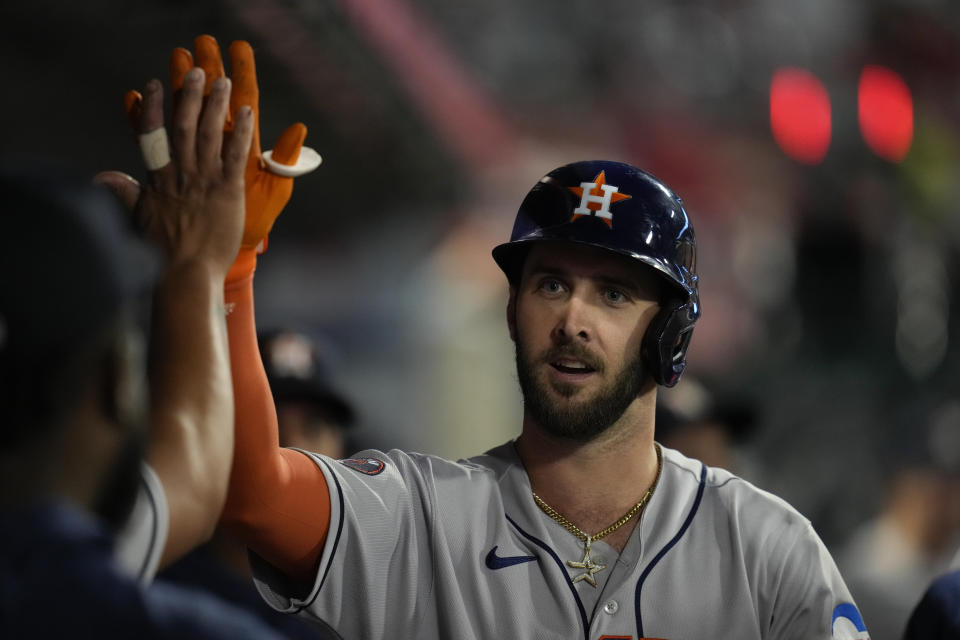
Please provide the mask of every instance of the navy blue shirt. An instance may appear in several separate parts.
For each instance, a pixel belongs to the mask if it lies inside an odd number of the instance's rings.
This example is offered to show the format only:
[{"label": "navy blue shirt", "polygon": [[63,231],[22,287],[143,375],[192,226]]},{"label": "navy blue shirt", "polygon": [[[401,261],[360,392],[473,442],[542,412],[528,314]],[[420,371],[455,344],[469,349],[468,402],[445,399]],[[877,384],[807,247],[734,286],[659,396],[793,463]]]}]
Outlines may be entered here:
[{"label": "navy blue shirt", "polygon": [[0,511],[0,638],[211,638],[265,640],[282,637],[250,615],[203,593],[164,585],[155,585],[145,589],[114,566],[112,538],[93,518],[72,507],[62,504],[48,504],[28,509]]},{"label": "navy blue shirt", "polygon": [[209,545],[203,545],[173,564],[158,575],[158,582],[169,582],[173,584],[196,588],[215,595],[232,605],[242,608],[260,619],[290,640],[332,640],[340,637],[334,631],[318,622],[308,621],[292,614],[278,612],[265,603],[254,586],[252,578],[244,578],[218,559]]},{"label": "navy blue shirt", "polygon": [[903,640],[953,640],[960,639],[960,571],[954,571],[938,578],[932,583],[911,615]]}]

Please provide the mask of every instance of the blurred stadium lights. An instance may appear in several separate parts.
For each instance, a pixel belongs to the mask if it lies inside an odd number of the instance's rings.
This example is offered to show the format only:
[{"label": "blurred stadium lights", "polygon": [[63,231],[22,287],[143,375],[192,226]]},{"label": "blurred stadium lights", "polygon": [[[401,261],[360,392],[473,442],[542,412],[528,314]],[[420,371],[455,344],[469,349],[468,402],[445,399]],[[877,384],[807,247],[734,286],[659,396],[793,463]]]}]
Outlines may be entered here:
[{"label": "blurred stadium lights", "polygon": [[775,71],[770,87],[770,125],[775,141],[784,153],[798,162],[811,165],[819,164],[824,158],[830,145],[832,131],[831,108],[828,92],[821,81],[813,74],[800,68],[784,67]]},{"label": "blurred stadium lights", "polygon": [[914,123],[913,102],[910,90],[899,74],[885,67],[873,65],[868,65],[862,69],[858,87],[858,116],[861,133],[869,148],[877,155],[892,162],[900,162],[905,158],[912,144]]},{"label": "blurred stadium lights", "polygon": [[[832,117],[829,93],[818,77],[808,71],[794,67],[780,67],[774,74],[770,84],[770,125],[775,142],[785,154],[796,161],[804,164],[815,165],[823,161],[829,148],[832,134]],[[898,163],[905,158],[913,142],[914,126],[913,100],[910,90],[901,76],[889,68],[878,65],[867,65],[861,70],[857,91],[858,119],[860,131],[869,149],[878,156],[891,162]]]}]

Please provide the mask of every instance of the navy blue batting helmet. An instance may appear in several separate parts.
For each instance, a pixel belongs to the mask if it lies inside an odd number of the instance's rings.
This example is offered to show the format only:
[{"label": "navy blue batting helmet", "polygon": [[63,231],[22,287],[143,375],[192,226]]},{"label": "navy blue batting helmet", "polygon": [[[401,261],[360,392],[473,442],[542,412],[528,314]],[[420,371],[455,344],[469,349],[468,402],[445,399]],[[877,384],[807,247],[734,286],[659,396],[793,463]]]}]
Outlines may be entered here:
[{"label": "navy blue batting helmet", "polygon": [[680,199],[666,185],[650,174],[627,164],[608,161],[583,161],[566,165],[549,172],[528,193],[518,211],[510,241],[494,248],[493,257],[513,285],[518,284],[526,254],[533,243],[545,241],[561,241],[593,246],[636,260],[656,270],[667,283],[660,310],[645,334],[642,347],[642,357],[657,383],[667,386],[675,386],[686,365],[685,356],[694,325],[700,316],[700,309],[695,262],[695,240],[694,231]]}]

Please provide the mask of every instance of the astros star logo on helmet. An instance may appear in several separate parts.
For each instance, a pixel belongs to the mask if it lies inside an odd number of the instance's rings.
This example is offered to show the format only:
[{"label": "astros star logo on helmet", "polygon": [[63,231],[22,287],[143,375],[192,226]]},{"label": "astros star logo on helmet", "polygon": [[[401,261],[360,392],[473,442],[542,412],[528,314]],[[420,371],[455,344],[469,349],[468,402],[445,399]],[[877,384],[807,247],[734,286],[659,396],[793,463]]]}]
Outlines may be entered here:
[{"label": "astros star logo on helmet", "polygon": [[630,195],[620,193],[617,186],[606,184],[605,172],[601,171],[595,178],[593,182],[582,182],[579,187],[568,187],[574,194],[582,197],[579,206],[575,209],[571,222],[583,216],[594,216],[603,220],[608,226],[612,228],[613,215],[610,211],[610,206],[619,201],[631,198]]}]

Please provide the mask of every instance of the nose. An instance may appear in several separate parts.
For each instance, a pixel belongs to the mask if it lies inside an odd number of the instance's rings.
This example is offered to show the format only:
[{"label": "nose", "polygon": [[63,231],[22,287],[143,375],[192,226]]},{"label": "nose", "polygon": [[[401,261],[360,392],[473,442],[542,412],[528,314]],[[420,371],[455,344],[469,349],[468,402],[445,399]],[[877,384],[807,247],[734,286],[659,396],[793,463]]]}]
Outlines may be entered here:
[{"label": "nose", "polygon": [[592,334],[589,321],[589,305],[578,296],[573,295],[566,300],[559,311],[559,316],[552,332],[552,337],[557,344],[563,344],[576,340],[586,342],[590,341]]}]

